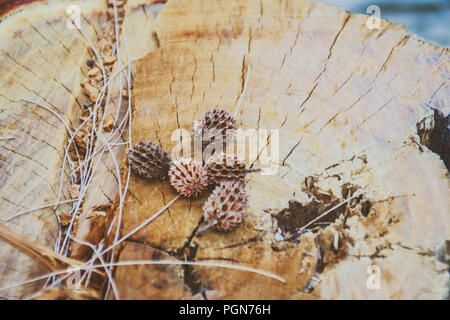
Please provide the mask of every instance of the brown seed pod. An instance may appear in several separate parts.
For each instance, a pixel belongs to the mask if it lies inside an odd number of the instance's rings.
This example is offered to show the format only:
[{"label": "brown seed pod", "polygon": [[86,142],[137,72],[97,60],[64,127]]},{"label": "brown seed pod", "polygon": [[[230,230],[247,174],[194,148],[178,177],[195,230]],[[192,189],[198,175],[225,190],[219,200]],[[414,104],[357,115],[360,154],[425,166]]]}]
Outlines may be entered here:
[{"label": "brown seed pod", "polygon": [[238,181],[241,183],[245,183],[245,177],[248,173],[260,171],[260,169],[247,169],[246,165],[243,161],[239,160],[237,156],[232,154],[219,153],[211,156],[207,162],[206,169],[211,183],[218,184],[222,181]]},{"label": "brown seed pod", "polygon": [[146,143],[140,142],[130,149],[128,153],[128,160],[131,168],[139,175],[146,178],[152,178],[161,177],[167,175],[168,171],[170,167],[170,160],[169,155],[165,152],[158,146],[155,145],[151,142]]},{"label": "brown seed pod", "polygon": [[215,188],[213,192],[207,200],[203,207],[203,214],[207,227],[214,225],[220,231],[230,231],[238,226],[242,222],[248,207],[247,202],[247,196],[244,189],[240,183],[235,181],[225,181],[220,183],[220,185]]},{"label": "brown seed pod", "polygon": [[202,166],[201,164],[190,158],[189,159],[184,158],[174,161],[169,171],[170,182],[172,186],[176,189],[176,191],[186,197],[197,197],[208,185],[208,178],[206,170]]},{"label": "brown seed pod", "polygon": [[236,120],[230,113],[220,108],[217,108],[211,111],[207,111],[199,120],[195,121],[193,130],[194,136],[197,139],[201,138],[203,147],[204,146],[216,141],[220,136],[223,142],[224,142],[229,138],[234,135],[237,128]]}]

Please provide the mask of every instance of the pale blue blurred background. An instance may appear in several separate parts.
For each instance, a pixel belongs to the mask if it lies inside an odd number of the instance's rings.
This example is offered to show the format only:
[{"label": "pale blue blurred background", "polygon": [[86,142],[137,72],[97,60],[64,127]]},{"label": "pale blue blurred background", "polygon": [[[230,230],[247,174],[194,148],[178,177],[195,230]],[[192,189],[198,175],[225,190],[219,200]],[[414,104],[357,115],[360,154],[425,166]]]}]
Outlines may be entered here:
[{"label": "pale blue blurred background", "polygon": [[332,3],[342,8],[346,8],[353,12],[366,14],[367,7],[370,5],[378,5],[381,10],[381,17],[388,20],[404,25],[410,32],[418,35],[432,43],[443,46],[450,47],[450,0],[320,0],[320,2],[325,2]]}]

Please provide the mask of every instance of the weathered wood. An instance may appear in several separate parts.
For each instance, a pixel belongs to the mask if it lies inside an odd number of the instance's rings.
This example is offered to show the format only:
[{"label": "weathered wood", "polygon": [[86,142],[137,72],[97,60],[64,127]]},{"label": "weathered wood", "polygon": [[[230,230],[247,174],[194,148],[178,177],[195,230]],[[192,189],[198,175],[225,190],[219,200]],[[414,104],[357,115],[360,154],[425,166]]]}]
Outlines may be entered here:
[{"label": "weathered wood", "polygon": [[[0,140],[0,156],[1,162],[0,177],[0,218],[5,219],[19,212],[57,202],[59,186],[60,170],[63,160],[67,136],[66,128],[54,114],[32,103],[26,102],[20,99],[28,99],[43,104],[61,116],[67,125],[77,119],[83,104],[80,88],[80,81],[87,69],[85,63],[88,56],[86,42],[77,30],[71,30],[66,27],[67,17],[65,13],[69,1],[33,2],[9,12],[0,21],[0,64],[1,68],[0,99],[0,136],[14,137],[14,140]],[[58,232],[55,214],[69,209],[68,204],[60,206],[55,212],[52,206],[22,215],[7,222],[7,227],[25,236],[32,241],[53,249]],[[0,287],[14,284],[47,272],[24,254],[2,242],[0,246]],[[94,38],[99,27],[104,20],[106,3],[102,1],[70,1],[80,7],[84,15],[83,27],[88,37]],[[11,297],[25,297],[43,285],[39,282],[23,287],[14,288],[0,294]],[[70,199],[67,174],[63,181],[62,195],[61,200]]]},{"label": "weathered wood", "polygon": [[[323,3],[300,0],[267,1],[171,0],[161,9],[144,0],[128,0],[120,38],[123,49],[126,37],[130,58],[144,56],[133,70],[133,100],[132,141],[154,141],[170,152],[177,142],[170,139],[175,128],[191,129],[193,121],[217,105],[233,113],[239,103],[238,124],[242,129],[279,129],[279,133],[250,146],[257,154],[279,141],[278,172],[274,175],[253,174],[248,178],[249,210],[244,223],[229,235],[211,230],[195,237],[208,191],[197,200],[178,199],[167,211],[121,245],[116,256],[119,261],[173,259],[230,262],[273,272],[287,280],[287,284],[255,273],[208,266],[124,266],[116,269],[114,276],[122,299],[169,299],[202,298],[202,290],[211,299],[242,299],[383,298],[387,299],[442,298],[448,295],[448,254],[441,254],[450,233],[448,210],[450,190],[448,170],[436,152],[448,157],[448,129],[440,114],[449,115],[449,49],[433,46],[410,34],[403,27],[383,20],[381,30],[366,28],[366,16],[354,14]],[[85,33],[95,43],[107,16],[107,1],[93,1],[35,1],[12,10],[0,5],[0,64],[2,68],[0,87],[0,219],[5,219],[19,212],[57,201],[60,171],[68,136],[64,125],[49,111],[20,99],[36,100],[58,113],[67,124],[77,125],[85,99],[79,83],[86,75],[87,43],[78,31],[67,29],[65,11],[69,3],[80,6]],[[177,195],[166,180],[145,180],[133,174],[122,214],[121,235],[125,235]],[[117,199],[117,173],[109,153],[98,166],[81,208],[76,237],[96,244],[106,231],[86,217],[93,207]],[[4,223],[33,242],[52,248],[58,231],[55,215],[69,210],[69,204],[35,210]],[[47,272],[20,251],[0,242],[0,288],[23,281]],[[295,234],[310,220],[359,191],[364,193],[332,212],[299,237]],[[37,283],[0,292],[7,297],[29,297],[43,284]],[[373,264],[381,270],[381,289],[369,291],[367,268]],[[116,77],[111,93],[110,116],[127,102],[119,100],[120,80]],[[125,146],[118,146],[113,153],[122,168],[122,181],[126,180]],[[73,258],[87,259],[86,246],[73,245]],[[62,183],[63,199],[70,199],[68,171]],[[40,297],[73,296],[63,288],[61,292],[44,292]],[[123,62],[127,60],[125,48],[120,52]],[[264,166],[253,158],[255,167]]]},{"label": "weathered wood", "polygon": [[[35,104],[20,99],[27,99],[44,105],[61,117],[67,126],[78,126],[86,98],[79,84],[89,71],[86,62],[93,54],[88,52],[89,45],[79,30],[66,28],[68,18],[66,10],[70,4],[80,7],[82,29],[95,46],[107,17],[107,1],[97,1],[53,1],[1,4],[2,20],[0,24],[1,43],[0,62],[2,69],[0,89],[0,157],[2,161],[0,169],[0,218],[5,219],[33,208],[50,205],[44,208],[26,213],[5,222],[8,227],[37,243],[53,249],[58,233],[58,227],[55,215],[69,212],[71,203],[61,205],[55,210],[51,204],[57,201],[60,184],[60,174],[69,135],[63,123],[51,112]],[[112,158],[108,152],[98,166],[82,206],[76,235],[77,239],[94,240],[96,235],[103,235],[105,226],[93,224],[86,216],[93,206],[114,201],[117,191],[117,179]],[[127,2],[120,45],[124,46],[126,36],[130,59],[140,58],[157,45],[151,31],[155,16],[160,7],[146,1],[133,0]],[[2,242],[0,246],[0,287],[4,287],[30,279],[47,271],[39,266],[26,255]],[[42,281],[28,286],[3,290],[0,295],[19,298],[29,296],[42,287]],[[126,81],[117,77],[112,85],[109,107],[107,115],[115,115],[119,102],[119,84]],[[62,200],[70,199],[70,178],[66,163],[66,171],[62,181]],[[72,248],[73,258],[84,259],[92,252],[75,244]],[[121,164],[125,146],[119,146],[112,151]],[[122,61],[128,61],[127,51],[123,46],[121,53]],[[127,103],[126,99],[121,99],[121,106]],[[112,72],[118,70],[117,62]],[[89,235],[91,228],[95,234]]]},{"label": "weathered wood", "polygon": [[[132,128],[132,141],[156,141],[170,152],[177,142],[170,139],[176,128],[190,129],[193,121],[206,111],[219,106],[233,113],[243,88],[249,65],[251,70],[238,117],[239,126],[244,129],[279,129],[279,169],[276,175],[253,175],[248,179],[249,211],[244,224],[230,235],[209,231],[199,237],[193,236],[202,216],[201,207],[208,193],[195,200],[180,199],[165,213],[124,244],[120,259],[142,259],[143,253],[137,243],[167,252],[176,257],[198,260],[225,260],[274,272],[287,279],[287,284],[244,272],[206,267],[185,268],[183,278],[194,294],[205,288],[215,298],[290,298],[442,298],[447,294],[448,266],[437,259],[436,253],[449,237],[449,186],[448,173],[441,159],[420,143],[415,125],[436,109],[449,114],[448,49],[433,46],[410,34],[401,26],[383,20],[381,30],[370,30],[365,26],[366,16],[350,13],[326,4],[307,1],[191,1],[173,0],[165,5],[158,17],[158,36],[161,47],[138,62],[134,88],[135,105]],[[124,211],[123,230],[124,235],[177,195],[167,181],[149,181],[133,175]],[[342,216],[325,229],[302,235],[298,243],[275,240],[275,233],[298,230],[305,217],[314,217],[361,188],[365,194],[338,210]],[[123,298],[158,298],[160,294],[157,287],[127,294],[128,278],[147,278],[156,268],[133,269],[122,267],[115,273]],[[368,290],[366,269],[370,264],[381,268],[381,290]],[[313,274],[321,281],[310,294],[306,285]]]}]

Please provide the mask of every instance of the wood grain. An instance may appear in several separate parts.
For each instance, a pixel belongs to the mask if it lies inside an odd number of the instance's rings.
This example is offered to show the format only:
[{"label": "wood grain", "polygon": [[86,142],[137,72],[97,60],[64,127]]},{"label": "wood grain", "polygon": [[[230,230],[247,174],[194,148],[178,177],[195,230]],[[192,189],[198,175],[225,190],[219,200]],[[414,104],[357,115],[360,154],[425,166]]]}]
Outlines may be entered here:
[{"label": "wood grain", "polygon": [[[0,62],[2,73],[0,85],[0,136],[13,136],[13,140],[0,140],[0,157],[1,161],[0,180],[0,218],[5,219],[19,212],[57,202],[61,166],[68,135],[65,127],[54,114],[32,103],[25,102],[20,99],[28,99],[43,104],[61,116],[67,125],[77,118],[84,102],[80,90],[80,81],[87,69],[85,63],[88,56],[86,42],[77,30],[71,30],[66,27],[67,17],[65,13],[68,2],[55,1],[32,3],[18,11],[5,16],[0,23],[0,35],[1,39]],[[58,231],[55,214],[69,209],[68,204],[58,207],[56,211],[51,207],[38,210],[10,220],[6,225],[14,231],[23,234],[32,241],[53,249]],[[0,243],[0,287],[10,285],[41,274],[47,271],[38,267],[30,258],[4,243]],[[97,29],[104,19],[103,11],[106,4],[100,1],[73,1],[70,3],[79,5],[84,15],[83,26],[88,37],[95,38]],[[36,283],[28,286],[11,289],[1,294],[11,297],[24,297],[40,287],[43,283]],[[68,184],[69,179],[67,171],[63,181],[63,191],[61,200],[70,199]]]},{"label": "wood grain", "polygon": [[[366,28],[366,16],[350,13],[327,4],[303,0],[171,0],[165,5],[152,6],[153,1],[128,0],[120,38],[129,48],[120,52],[122,59],[142,57],[133,68],[133,114],[131,126],[131,141],[154,141],[170,153],[179,141],[171,138],[175,129],[191,129],[193,121],[217,106],[234,113],[239,102],[238,124],[243,130],[262,129],[271,134],[259,139],[249,131],[251,142],[247,147],[258,156],[246,160],[255,167],[267,167],[262,161],[265,152],[275,145],[275,174],[251,174],[246,183],[250,206],[244,224],[227,234],[210,230],[199,236],[194,235],[202,220],[202,206],[210,190],[194,200],[180,198],[168,210],[122,244],[117,251],[119,261],[172,259],[225,262],[271,271],[287,280],[287,284],[251,272],[204,266],[125,266],[117,268],[114,275],[122,299],[308,299],[438,299],[448,297],[448,258],[441,253],[450,238],[449,208],[450,188],[449,172],[437,151],[448,160],[448,138],[436,143],[433,137],[449,137],[444,124],[449,115],[449,50],[429,44],[408,32],[402,26],[382,20],[381,30]],[[67,29],[65,10],[70,3],[81,7],[82,27],[94,44],[106,19],[107,1],[47,1],[0,3],[0,67],[0,167],[0,219],[56,201],[63,158],[68,136],[64,124],[51,112],[21,99],[35,100],[60,115],[66,124],[77,124],[85,99],[79,83],[87,74],[88,45],[79,31]],[[95,227],[87,216],[94,205],[117,201],[118,182],[127,180],[126,146],[118,147],[99,164],[83,204],[76,237],[90,240]],[[126,234],[177,196],[167,180],[146,180],[132,174],[123,212],[121,234]],[[5,222],[7,228],[41,246],[52,248],[58,233],[55,214],[70,210],[69,204],[32,211]],[[0,246],[0,288],[44,274],[46,270],[26,255],[2,242]],[[16,298],[30,297],[43,286],[42,282],[2,291],[1,296]],[[380,289],[370,290],[367,285],[369,265],[380,267]],[[111,115],[126,102],[119,99],[119,77],[111,90]],[[346,199],[346,203],[301,233],[301,226]],[[69,171],[65,172],[61,200],[70,199]],[[73,248],[74,257],[86,259],[82,246]],[[117,176],[112,155],[121,165],[121,177]],[[362,192],[362,196],[348,200],[356,191]],[[66,293],[50,292],[47,297]]]},{"label": "wood grain", "polygon": [[[66,28],[67,16],[65,12],[69,5],[78,5],[81,13],[81,26],[91,42],[95,44],[106,19],[107,1],[37,1],[24,5],[16,1],[1,7],[4,16],[0,24],[1,43],[0,48],[0,64],[2,68],[0,87],[0,137],[11,137],[15,139],[0,139],[0,219],[6,219],[18,213],[42,206],[48,207],[23,214],[6,222],[7,227],[24,235],[30,240],[50,248],[54,247],[58,231],[56,214],[70,212],[70,204],[60,205],[55,211],[52,204],[57,200],[65,148],[69,137],[64,125],[54,114],[35,104],[20,100],[26,99],[45,105],[62,118],[67,126],[80,124],[79,119],[83,106],[87,99],[81,91],[80,83],[89,71],[85,61],[91,56],[88,50],[89,44],[80,32]],[[138,0],[127,2],[121,42],[122,46],[127,41],[130,59],[139,58],[156,46],[151,30],[156,15],[160,7]],[[86,239],[91,231],[91,221],[85,217],[91,210],[93,206],[114,201],[118,189],[112,157],[107,155],[99,165],[83,204],[77,235],[78,239]],[[4,243],[0,243],[0,287],[18,283],[47,272],[24,254]],[[43,285],[39,282],[28,286],[14,288],[0,293],[6,297],[21,298],[31,295]],[[124,99],[119,100],[119,76],[112,86],[109,114],[115,114],[117,107],[128,103]],[[66,171],[63,179],[61,200],[70,199],[70,178],[66,162]],[[114,148],[114,154],[121,164],[125,147]],[[86,258],[76,245],[73,249],[75,258]],[[127,51],[123,48],[121,58],[127,62]],[[145,37],[141,35],[144,31],[148,31]]]},{"label": "wood grain", "polygon": [[[193,236],[202,216],[201,207],[208,194],[196,200],[181,199],[123,246],[128,258],[139,259],[141,252],[135,249],[135,241],[166,252],[175,257],[204,260],[224,260],[268,270],[288,279],[287,285],[242,272],[202,267],[184,270],[184,281],[194,295],[201,290],[211,290],[215,297],[236,299],[359,298],[441,298],[446,295],[447,265],[437,260],[436,251],[449,237],[449,174],[440,158],[418,142],[415,124],[437,109],[448,115],[449,50],[433,46],[410,34],[401,26],[383,20],[381,30],[370,30],[365,26],[366,16],[350,13],[330,5],[308,1],[193,1],[171,0],[159,14],[157,33],[161,47],[138,62],[134,87],[135,105],[132,128],[133,141],[154,141],[170,152],[178,141],[171,141],[171,133],[178,128],[190,129],[193,121],[210,109],[221,107],[233,113],[243,88],[249,65],[251,70],[237,121],[242,129],[279,129],[279,167],[276,175],[253,175],[248,179],[249,210],[245,223],[233,233],[225,234],[210,231],[199,237]],[[127,232],[155,212],[176,195],[167,181],[148,181],[133,175],[124,211],[123,234]],[[275,234],[280,232],[280,214],[294,217],[312,212],[316,215],[347,197],[349,188],[364,190],[364,195],[343,208],[341,217],[324,229],[302,235],[297,243],[275,240]],[[366,269],[371,263],[381,268],[381,290],[368,290]],[[132,298],[153,298],[159,294],[147,290],[140,295],[134,290]],[[311,293],[307,285],[313,275],[321,281]],[[336,232],[338,236],[338,248],[332,248]],[[142,277],[147,273],[143,269],[135,277]],[[127,283],[118,281],[118,287],[126,287]],[[128,271],[118,268],[117,275]],[[268,144],[264,139],[262,149]]]}]

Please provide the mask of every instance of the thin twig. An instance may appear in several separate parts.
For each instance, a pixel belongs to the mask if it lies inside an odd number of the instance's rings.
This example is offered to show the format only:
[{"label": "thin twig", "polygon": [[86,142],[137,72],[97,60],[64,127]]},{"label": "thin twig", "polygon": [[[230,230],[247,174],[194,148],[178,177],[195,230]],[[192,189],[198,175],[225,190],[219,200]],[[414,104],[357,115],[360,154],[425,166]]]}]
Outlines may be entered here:
[{"label": "thin twig", "polygon": [[58,113],[46,106],[41,103],[31,100],[23,98],[20,99],[20,100],[34,104],[43,108],[50,112],[58,118],[63,124],[70,135],[72,135],[72,132],[69,127],[64,120],[61,115],[58,114]]},{"label": "thin twig", "polygon": [[117,241],[102,252],[102,254],[104,254],[112,249],[119,244],[127,239],[134,234],[140,230],[156,218],[162,213],[173,203],[182,195],[177,195],[161,209],[156,213],[149,218],[144,221],[144,222],[124,236],[119,240]]},{"label": "thin twig", "polygon": [[196,236],[199,236],[209,229],[214,226],[218,223],[218,220],[212,220],[212,221],[201,228],[196,232]]},{"label": "thin twig", "polygon": [[88,242],[77,239],[71,236],[71,240],[72,240],[86,246],[90,247],[94,253],[91,259],[87,262],[88,267],[87,271],[80,280],[80,284],[86,275],[88,275],[88,279],[87,279],[85,287],[87,287],[91,273],[95,269],[92,267],[94,262],[98,257],[107,275],[109,283],[113,289],[113,292],[117,300],[120,300],[120,296],[116,285],[114,279],[101,254],[103,244],[103,240],[97,247]]},{"label": "thin twig", "polygon": [[255,268],[248,266],[228,263],[224,263],[213,261],[192,261],[170,260],[129,260],[127,261],[122,261],[114,263],[104,264],[98,264],[91,266],[81,265],[76,267],[76,270],[72,267],[65,270],[50,273],[22,282],[13,284],[0,288],[1,291],[32,283],[52,276],[57,276],[69,273],[79,270],[86,270],[89,268],[102,268],[105,266],[109,267],[116,266],[152,265],[187,265],[205,267],[214,267],[231,269],[259,274],[279,281],[286,284],[288,282],[282,277],[271,272]]},{"label": "thin twig", "polygon": [[25,210],[17,213],[3,220],[7,222],[17,217],[25,214],[31,212],[42,209],[55,206],[66,203],[70,203],[79,200],[77,199],[69,199],[71,200],[66,200],[53,203],[30,209]]},{"label": "thin twig", "polygon": [[13,136],[2,136],[1,138],[0,136],[0,140],[13,140],[17,138]]},{"label": "thin twig", "polygon": [[302,227],[301,228],[299,231],[300,234],[305,228],[306,228],[326,215],[330,213],[339,207],[353,199],[360,196],[365,191],[359,190],[355,192],[352,197],[349,198],[340,203],[329,209],[312,220]]}]

